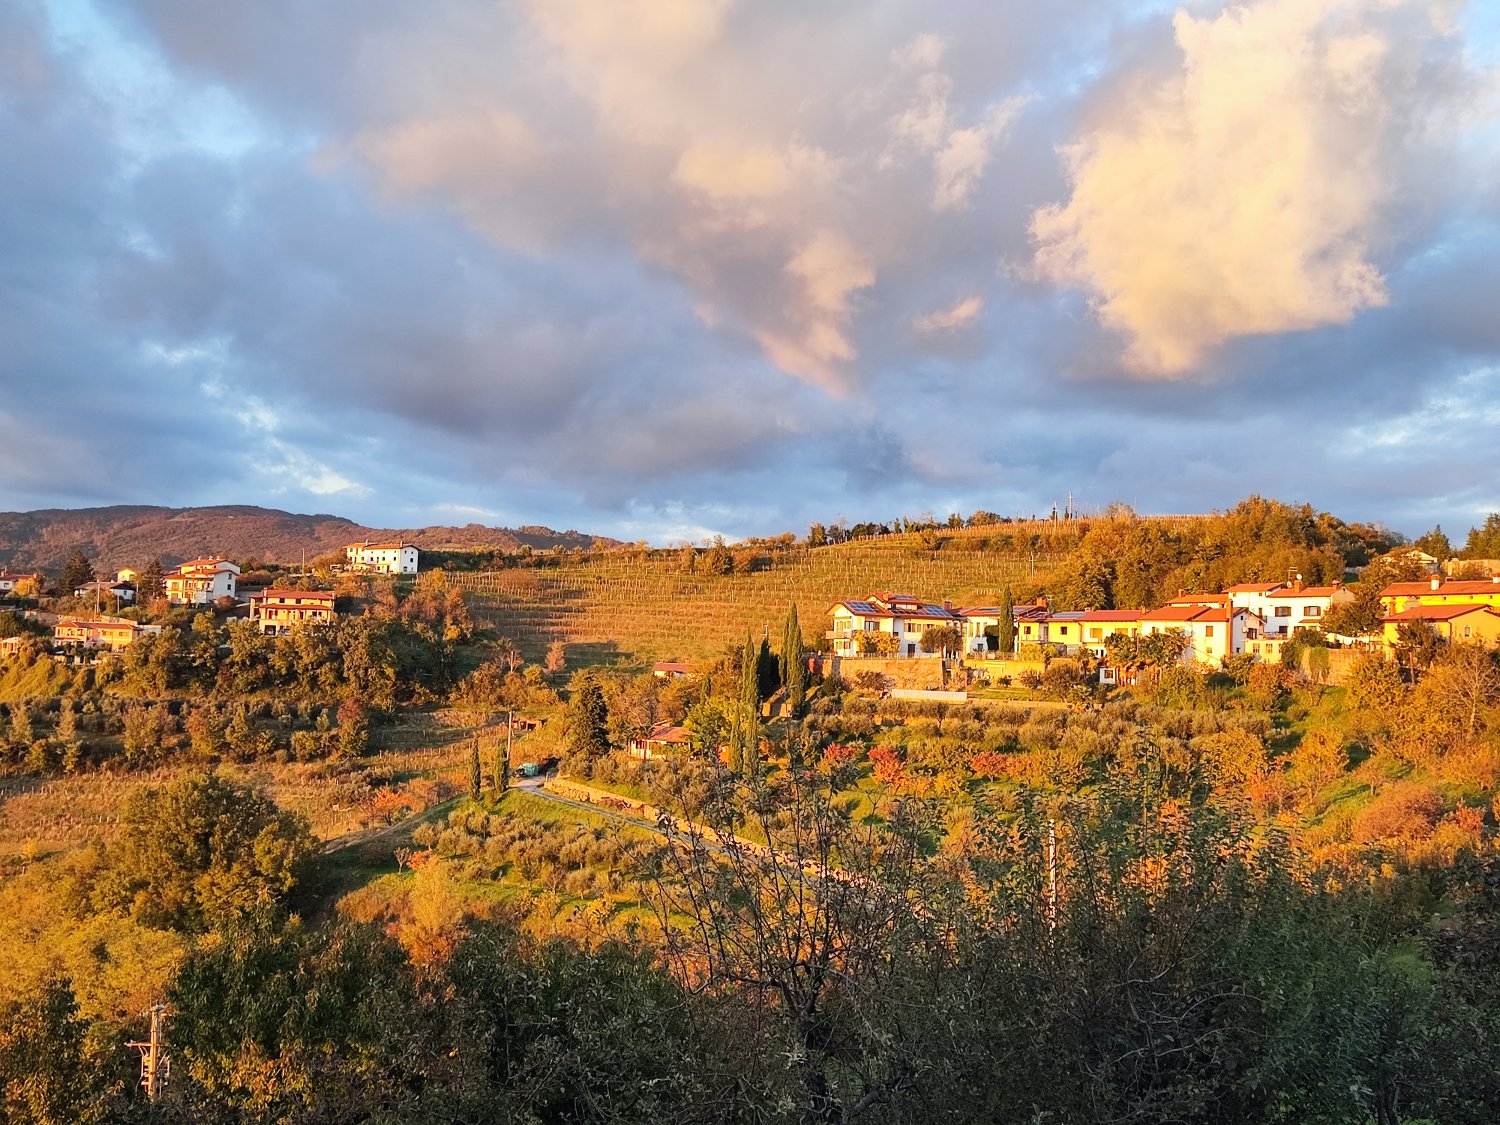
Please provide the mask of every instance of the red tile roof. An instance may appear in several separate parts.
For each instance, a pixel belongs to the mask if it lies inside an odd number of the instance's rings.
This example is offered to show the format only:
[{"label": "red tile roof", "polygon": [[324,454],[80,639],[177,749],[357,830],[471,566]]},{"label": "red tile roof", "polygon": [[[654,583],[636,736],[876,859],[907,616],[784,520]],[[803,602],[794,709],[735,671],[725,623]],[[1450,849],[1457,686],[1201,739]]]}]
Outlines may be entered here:
[{"label": "red tile roof", "polygon": [[1138,621],[1148,613],[1143,609],[1116,609],[1112,610],[1089,610],[1076,619],[1083,622],[1118,623]]},{"label": "red tile roof", "polygon": [[1338,585],[1328,585],[1326,586],[1306,586],[1299,588],[1288,588],[1270,594],[1270,598],[1292,600],[1311,597],[1313,598],[1330,597],[1343,587]]},{"label": "red tile roof", "polygon": [[276,598],[274,599],[298,598],[305,600],[325,601],[331,604],[335,599],[335,594],[330,591],[320,591],[274,588],[269,588],[259,593],[251,595],[251,600]]},{"label": "red tile roof", "polygon": [[1499,612],[1489,605],[1469,604],[1456,605],[1415,606],[1383,618],[1384,622],[1402,622],[1416,620],[1447,621],[1473,613],[1485,613],[1500,616]]},{"label": "red tile roof", "polygon": [[1263,582],[1261,583],[1242,583],[1228,587],[1226,592],[1231,594],[1236,593],[1269,593],[1284,586],[1285,582]]}]

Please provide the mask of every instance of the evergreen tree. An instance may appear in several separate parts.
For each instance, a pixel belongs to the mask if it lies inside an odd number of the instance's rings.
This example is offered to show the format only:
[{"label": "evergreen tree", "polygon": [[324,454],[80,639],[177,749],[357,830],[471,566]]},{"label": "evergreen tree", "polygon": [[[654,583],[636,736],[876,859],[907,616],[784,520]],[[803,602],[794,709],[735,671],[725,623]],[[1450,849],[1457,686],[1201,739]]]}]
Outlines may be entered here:
[{"label": "evergreen tree", "polygon": [[572,753],[587,758],[595,758],[607,753],[610,748],[608,732],[608,712],[603,693],[596,679],[591,674],[576,675],[569,706],[568,727],[569,747]]},{"label": "evergreen tree", "polygon": [[165,596],[165,586],[164,571],[159,557],[152,559],[138,575],[137,586],[137,605],[148,605]]},{"label": "evergreen tree", "polygon": [[61,576],[59,593],[64,597],[72,595],[75,590],[93,581],[95,577],[94,568],[80,547],[72,553],[65,566]]},{"label": "evergreen tree", "polygon": [[787,714],[794,720],[800,718],[806,702],[806,660],[796,606],[794,602],[790,607],[786,622],[781,656],[783,681],[787,691]]},{"label": "evergreen tree", "polygon": [[781,678],[777,659],[771,651],[768,637],[763,637],[756,659],[756,677],[759,700],[763,701],[773,695],[781,685]]},{"label": "evergreen tree", "polygon": [[757,669],[757,651],[753,641],[747,636],[741,660],[739,697],[736,712],[735,735],[732,751],[732,767],[737,773],[746,774],[753,768],[758,744],[760,703]]},{"label": "evergreen tree", "polygon": [[1483,558],[1500,558],[1500,513],[1490,512],[1481,526],[1470,530],[1462,555],[1466,559]]},{"label": "evergreen tree", "polygon": [[476,738],[469,742],[469,794],[472,800],[478,801],[482,794],[483,789],[482,780],[481,762],[478,739]]},{"label": "evergreen tree", "polygon": [[999,619],[997,629],[998,651],[1007,654],[1015,652],[1015,626],[1013,608],[1013,597],[1011,589],[1008,585],[1002,591],[998,612]]},{"label": "evergreen tree", "polygon": [[494,788],[497,798],[504,795],[508,791],[509,781],[509,763],[506,751],[506,743],[497,740],[492,756],[492,769],[495,783]]}]

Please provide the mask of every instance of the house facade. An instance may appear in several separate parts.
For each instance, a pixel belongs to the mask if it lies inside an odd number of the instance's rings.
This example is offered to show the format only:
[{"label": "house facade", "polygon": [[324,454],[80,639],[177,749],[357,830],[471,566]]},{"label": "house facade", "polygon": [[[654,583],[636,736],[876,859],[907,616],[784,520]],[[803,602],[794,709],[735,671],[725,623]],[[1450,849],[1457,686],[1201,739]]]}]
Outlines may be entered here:
[{"label": "house facade", "polygon": [[1401,626],[1416,622],[1423,622],[1432,628],[1442,640],[1452,643],[1474,643],[1493,645],[1500,641],[1500,610],[1489,604],[1422,605],[1418,604],[1387,616],[1382,621],[1384,642],[1387,653],[1393,653],[1399,644]]},{"label": "house facade", "polygon": [[332,592],[285,589],[269,589],[250,597],[251,619],[263,635],[278,636],[289,633],[299,626],[323,626],[331,623],[335,617],[335,596]]},{"label": "house facade", "polygon": [[399,575],[415,575],[419,570],[419,549],[414,545],[400,541],[377,544],[367,540],[362,543],[352,544],[345,548],[349,568],[363,572]]},{"label": "house facade", "polygon": [[1140,619],[1139,635],[1146,636],[1175,630],[1181,633],[1183,642],[1182,663],[1220,666],[1226,657],[1244,652],[1249,628],[1258,627],[1259,619],[1246,610],[1228,604],[1218,605],[1182,605],[1168,606],[1145,613]]},{"label": "house facade", "polygon": [[1140,635],[1142,619],[1147,611],[1124,609],[1120,610],[1093,610],[1085,612],[1077,621],[1080,632],[1079,647],[1101,659],[1106,655],[1108,638],[1115,635],[1136,636]]},{"label": "house facade", "polygon": [[[921,649],[921,636],[930,627],[954,627],[964,633],[965,620],[959,611],[947,603],[930,603],[909,595],[876,593],[861,601],[846,601],[836,604],[830,611],[833,627],[827,633],[834,656],[847,657],[878,654],[903,657],[936,656]],[[890,651],[883,653],[877,648],[872,649],[877,643]],[[887,641],[876,641],[881,634],[893,639]]]},{"label": "house facade", "polygon": [[691,746],[691,739],[686,727],[663,722],[655,725],[650,733],[631,740],[628,744],[629,757],[645,761],[658,760],[687,753]]},{"label": "house facade", "polygon": [[113,619],[89,620],[64,619],[55,624],[53,633],[56,643],[94,649],[103,649],[115,653],[122,652],[142,636],[161,632],[161,627],[141,625],[133,621]]},{"label": "house facade", "polygon": [[182,564],[163,576],[166,598],[172,605],[208,605],[224,597],[236,597],[240,567],[220,557],[193,560]]},{"label": "house facade", "polygon": [[1500,574],[1486,580],[1445,580],[1435,575],[1425,581],[1393,583],[1382,590],[1380,596],[1384,616],[1391,617],[1416,606],[1486,605],[1500,610]]},{"label": "house facade", "polygon": [[1304,629],[1322,630],[1322,618],[1332,605],[1353,602],[1353,595],[1338,582],[1325,586],[1303,586],[1300,580],[1269,594],[1266,599],[1271,611],[1265,618],[1265,637],[1285,639]]},{"label": "house facade", "polygon": [[37,573],[19,574],[0,571],[0,596],[13,594],[17,587],[25,583],[34,583],[39,589],[43,577]]}]

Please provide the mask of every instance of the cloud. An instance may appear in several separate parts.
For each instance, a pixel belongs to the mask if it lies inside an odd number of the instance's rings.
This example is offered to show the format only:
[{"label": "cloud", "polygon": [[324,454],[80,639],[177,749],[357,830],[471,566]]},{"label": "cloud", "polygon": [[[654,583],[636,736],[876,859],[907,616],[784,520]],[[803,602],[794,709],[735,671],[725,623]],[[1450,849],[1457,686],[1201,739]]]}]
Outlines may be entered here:
[{"label": "cloud", "polygon": [[1179,11],[1172,22],[1180,55],[1168,73],[1131,74],[1126,95],[1098,109],[1080,137],[1062,149],[1072,192],[1067,202],[1039,208],[1032,220],[1038,273],[1058,285],[1086,290],[1102,323],[1127,337],[1127,364],[1142,375],[1177,376],[1198,370],[1216,346],[1234,337],[1288,332],[1349,323],[1361,310],[1383,306],[1389,297],[1378,259],[1389,247],[1389,224],[1403,159],[1416,149],[1409,132],[1452,91],[1440,66],[1458,48],[1421,0],[1258,0],[1206,18]]},{"label": "cloud", "polygon": [[913,326],[916,331],[923,334],[937,334],[954,332],[971,324],[978,318],[984,307],[983,298],[977,295],[970,295],[959,300],[950,306],[919,317],[914,321]]}]

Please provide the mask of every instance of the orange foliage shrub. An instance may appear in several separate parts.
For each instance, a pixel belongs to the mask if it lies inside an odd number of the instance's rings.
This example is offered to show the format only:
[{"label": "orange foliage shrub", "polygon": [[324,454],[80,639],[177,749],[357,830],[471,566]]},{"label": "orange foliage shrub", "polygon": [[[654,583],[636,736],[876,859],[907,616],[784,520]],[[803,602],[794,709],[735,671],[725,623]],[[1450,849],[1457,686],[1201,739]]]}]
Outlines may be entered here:
[{"label": "orange foliage shrub", "polygon": [[1429,788],[1412,782],[1398,782],[1388,787],[1358,816],[1352,827],[1353,840],[1360,843],[1370,843],[1383,840],[1418,841],[1427,839],[1443,812],[1442,799]]}]

